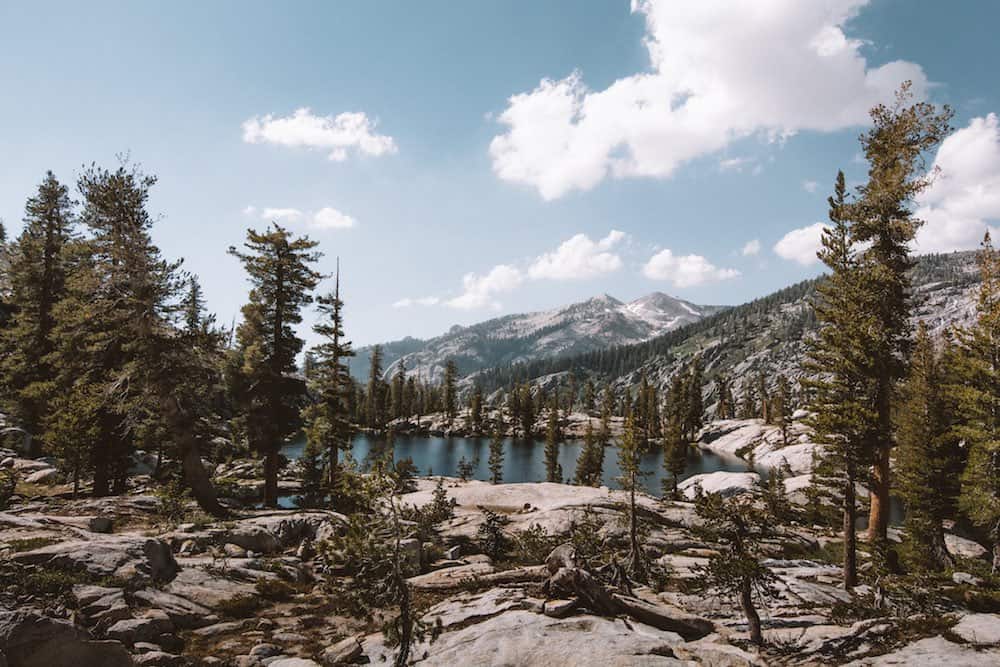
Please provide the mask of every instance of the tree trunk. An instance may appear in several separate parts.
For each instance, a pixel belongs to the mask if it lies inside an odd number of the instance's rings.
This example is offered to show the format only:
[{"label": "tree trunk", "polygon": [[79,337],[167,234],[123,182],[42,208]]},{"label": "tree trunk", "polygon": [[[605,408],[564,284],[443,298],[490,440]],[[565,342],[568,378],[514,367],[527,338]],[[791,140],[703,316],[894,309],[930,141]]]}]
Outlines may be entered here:
[{"label": "tree trunk", "polygon": [[185,479],[192,492],[193,496],[201,509],[215,517],[226,517],[229,513],[223,506],[219,504],[213,484],[201,461],[197,445],[188,448],[183,456],[182,465]]},{"label": "tree trunk", "polygon": [[410,647],[412,640],[412,625],[410,603],[410,595],[408,586],[402,577],[400,581],[401,589],[399,626],[399,652],[394,663],[395,667],[405,667],[409,662]]},{"label": "tree trunk", "polygon": [[891,390],[890,381],[884,368],[876,379],[877,431],[875,445],[875,457],[872,482],[868,530],[868,541],[873,544],[887,539],[887,533],[890,504],[890,459],[892,424],[890,397]]},{"label": "tree trunk", "polygon": [[265,484],[264,493],[264,506],[271,508],[278,508],[278,489],[277,480],[278,464],[277,453],[272,446],[266,453],[264,459],[264,480]]},{"label": "tree trunk", "polygon": [[100,441],[92,448],[91,462],[94,472],[92,495],[96,497],[103,497],[110,494],[110,471],[109,450],[114,434],[108,423],[110,418],[106,411],[100,410]]},{"label": "tree trunk", "polygon": [[633,474],[630,495],[630,537],[631,559],[630,568],[632,575],[638,580],[645,581],[645,574],[642,556],[638,541],[638,532],[635,493],[635,486],[637,482]]},{"label": "tree trunk", "polygon": [[844,589],[850,591],[857,585],[857,557],[856,544],[857,540],[855,524],[857,512],[855,494],[855,485],[853,472],[849,471],[844,490],[843,524],[844,542],[844,554],[843,571]]},{"label": "tree trunk", "polygon": [[329,463],[328,478],[328,485],[331,494],[336,492],[337,479],[339,463],[339,450],[338,443],[334,442],[329,445],[328,454]]},{"label": "tree trunk", "polygon": [[1000,574],[1000,540],[994,545],[993,552],[993,559],[992,563],[991,574],[995,576]]},{"label": "tree trunk", "polygon": [[876,458],[873,471],[868,529],[868,539],[871,544],[887,539],[890,483],[889,475],[890,455],[888,446],[880,445],[876,452]]},{"label": "tree trunk", "polygon": [[763,640],[759,616],[753,604],[752,597],[751,585],[749,581],[744,581],[741,586],[740,591],[740,602],[741,608],[748,621],[748,627],[751,641],[756,645],[760,646],[763,645]]}]

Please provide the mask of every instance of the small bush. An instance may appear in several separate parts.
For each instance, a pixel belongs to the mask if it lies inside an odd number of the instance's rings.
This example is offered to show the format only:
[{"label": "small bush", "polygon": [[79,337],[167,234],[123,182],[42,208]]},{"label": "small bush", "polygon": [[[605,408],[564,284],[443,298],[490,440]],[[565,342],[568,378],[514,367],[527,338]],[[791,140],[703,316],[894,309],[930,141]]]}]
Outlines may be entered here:
[{"label": "small bush", "polygon": [[8,468],[0,469],[0,512],[9,508],[10,500],[14,494],[17,486],[17,476],[14,470]]},{"label": "small bush", "polygon": [[484,523],[479,527],[477,534],[479,545],[483,552],[496,562],[505,556],[509,547],[509,541],[503,531],[503,527],[510,522],[507,516],[483,508],[485,519]]},{"label": "small bush", "polygon": [[526,530],[518,531],[514,538],[514,542],[518,561],[527,564],[542,564],[555,545],[553,537],[549,535],[546,529],[538,524],[533,524]]},{"label": "small bush", "polygon": [[273,601],[284,601],[290,599],[295,591],[291,585],[280,579],[271,579],[262,577],[257,579],[255,588],[258,594],[263,598]]},{"label": "small bush", "polygon": [[180,521],[184,516],[186,512],[187,493],[180,479],[175,479],[168,482],[156,490],[155,493],[160,502],[159,513],[164,517],[172,521]]},{"label": "small bush", "polygon": [[29,551],[53,544],[60,540],[48,537],[31,537],[33,538],[13,539],[8,542],[9,547],[15,552],[24,552]]},{"label": "small bush", "polygon": [[248,618],[254,615],[261,605],[260,599],[257,595],[246,593],[248,594],[239,594],[232,597],[219,603],[217,609],[223,614],[232,618]]}]

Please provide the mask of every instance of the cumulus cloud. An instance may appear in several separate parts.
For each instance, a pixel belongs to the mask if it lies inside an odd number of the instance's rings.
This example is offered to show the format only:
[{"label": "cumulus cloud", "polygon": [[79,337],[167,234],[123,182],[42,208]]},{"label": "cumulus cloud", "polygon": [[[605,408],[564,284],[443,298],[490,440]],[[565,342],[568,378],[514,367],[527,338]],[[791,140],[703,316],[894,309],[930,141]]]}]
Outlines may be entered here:
[{"label": "cumulus cloud", "polygon": [[303,223],[309,228],[319,230],[347,229],[356,226],[357,222],[354,218],[332,207],[324,207],[312,212],[305,212],[296,208],[286,208],[268,207],[261,209],[251,205],[246,207],[242,213],[265,220],[286,223]]},{"label": "cumulus cloud", "polygon": [[679,288],[690,287],[737,277],[741,273],[734,269],[716,267],[703,256],[692,254],[676,257],[670,249],[663,249],[652,257],[643,267],[643,273],[646,277],[656,280],[663,280],[670,281],[674,286]]},{"label": "cumulus cloud", "polygon": [[933,162],[938,172],[931,186],[919,195],[916,216],[926,222],[917,233],[916,249],[920,252],[940,252],[976,248],[988,229],[995,238],[999,236],[998,229],[989,225],[1000,221],[1000,123],[996,114],[992,113],[986,116],[972,119],[967,126],[954,132],[943,141]]},{"label": "cumulus cloud", "polygon": [[506,130],[492,139],[489,150],[497,177],[536,188],[546,201],[575,190],[589,190],[606,178],[668,177],[685,161],[719,151],[737,139],[756,134],[779,140],[801,131],[831,131],[867,123],[867,110],[875,103],[887,100],[903,80],[912,79],[916,96],[922,99],[929,83],[920,65],[901,60],[871,68],[861,52],[862,41],[846,37],[843,25],[867,4],[867,0],[831,0],[823,3],[794,0],[771,0],[766,3],[733,3],[728,0],[673,2],[666,0],[633,0],[633,11],[644,14],[650,70],[621,78],[603,90],[591,90],[577,71],[562,79],[543,79],[534,90],[513,95],[497,120]]},{"label": "cumulus cloud", "polygon": [[323,207],[317,211],[311,216],[310,225],[317,229],[345,229],[354,227],[356,224],[356,220],[350,216],[345,214],[338,210],[331,207]]},{"label": "cumulus cloud", "polygon": [[521,271],[514,266],[502,264],[496,266],[488,273],[484,275],[469,273],[463,277],[463,293],[456,297],[449,300],[445,303],[454,308],[466,310],[488,308],[499,309],[502,305],[495,299],[496,295],[509,292],[521,285],[524,279]]},{"label": "cumulus cloud", "polygon": [[294,222],[299,220],[303,217],[303,213],[299,209],[291,208],[265,208],[260,212],[260,217],[265,220]]},{"label": "cumulus cloud", "polygon": [[821,221],[809,226],[793,230],[784,235],[774,246],[773,251],[784,259],[796,262],[804,266],[812,264],[819,261],[816,254],[821,247],[821,238],[825,225]]},{"label": "cumulus cloud", "polygon": [[748,242],[742,247],[741,254],[744,256],[755,256],[759,254],[761,248],[761,244],[758,239],[754,239]]},{"label": "cumulus cloud", "polygon": [[806,180],[802,182],[802,187],[806,192],[811,193],[815,193],[818,189],[819,185],[817,181],[811,180]]},{"label": "cumulus cloud", "polygon": [[328,158],[334,161],[344,161],[351,150],[361,154],[379,156],[395,153],[397,148],[392,136],[378,134],[375,130],[377,123],[362,112],[347,112],[332,116],[315,116],[308,107],[296,109],[291,116],[279,117],[269,114],[262,117],[252,117],[242,124],[244,143],[266,143],[282,146],[324,150],[329,151]]},{"label": "cumulus cloud", "polygon": [[571,280],[592,278],[604,274],[616,271],[622,267],[622,259],[610,250],[627,238],[625,233],[617,230],[612,230],[608,235],[598,241],[592,241],[586,234],[577,234],[561,244],[555,251],[546,253],[538,257],[529,267],[528,274],[531,279]]},{"label": "cumulus cloud", "polygon": [[432,297],[412,298],[404,298],[397,301],[392,304],[392,308],[406,308],[417,305],[424,306],[433,306],[440,303],[440,299],[437,297],[430,296]]}]

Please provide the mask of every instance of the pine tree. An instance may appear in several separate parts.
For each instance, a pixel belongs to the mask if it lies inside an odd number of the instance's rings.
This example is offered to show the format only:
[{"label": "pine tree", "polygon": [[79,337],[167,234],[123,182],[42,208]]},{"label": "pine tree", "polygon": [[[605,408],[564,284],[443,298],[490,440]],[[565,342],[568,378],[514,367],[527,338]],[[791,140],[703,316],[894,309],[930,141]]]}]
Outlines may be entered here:
[{"label": "pine tree", "polygon": [[825,447],[825,460],[813,466],[813,486],[818,494],[820,473],[831,473],[835,479],[829,481],[841,487],[831,494],[842,502],[843,510],[844,554],[844,587],[851,590],[857,583],[856,536],[856,484],[863,479],[863,472],[870,463],[872,454],[870,434],[874,413],[871,409],[868,349],[870,332],[863,302],[864,297],[857,256],[852,239],[844,175],[838,171],[834,193],[828,200],[831,225],[823,230],[818,256],[830,270],[830,275],[817,286],[817,296],[813,305],[820,326],[815,338],[810,341],[805,369],[813,376],[803,382],[811,389],[810,418],[808,422],[815,434],[816,441]]},{"label": "pine tree", "polygon": [[727,499],[716,493],[703,494],[697,499],[696,512],[703,521],[703,532],[728,547],[709,559],[708,565],[700,568],[701,578],[705,585],[722,593],[735,595],[748,622],[750,639],[756,645],[763,645],[761,625],[754,598],[769,597],[777,595],[773,585],[775,577],[762,562],[764,555],[763,543],[773,535],[774,518],[760,500],[759,492],[743,494]]},{"label": "pine tree", "polygon": [[562,468],[558,461],[560,435],[559,430],[559,408],[557,398],[554,396],[548,409],[548,419],[544,452],[544,457],[546,469],[546,482],[563,482]]},{"label": "pine tree", "polygon": [[993,543],[993,574],[1000,574],[1000,253],[993,248],[989,234],[984,239],[978,260],[981,279],[977,320],[970,330],[956,330],[957,359],[956,381],[949,386],[949,393],[957,408],[956,435],[968,442],[968,461],[961,479],[960,509]]},{"label": "pine tree", "polygon": [[293,375],[296,370],[295,360],[304,345],[292,327],[301,322],[301,308],[312,302],[311,292],[323,276],[309,267],[320,259],[320,253],[313,251],[318,244],[307,237],[297,238],[276,223],[263,232],[248,230],[244,253],[231,246],[229,252],[240,260],[248,274],[252,286],[248,302],[242,309],[244,319],[237,330],[237,338],[242,358],[242,374],[249,390],[244,398],[242,409],[252,446],[264,456],[265,506],[277,507],[278,449],[295,430],[303,388]]},{"label": "pine tree", "polygon": [[639,531],[636,495],[640,488],[642,475],[646,474],[641,469],[641,454],[634,417],[630,414],[625,420],[623,435],[618,450],[618,465],[621,475],[617,480],[622,489],[628,494],[628,502],[625,507],[625,511],[628,524],[630,555],[628,569],[631,575],[638,581],[644,581],[646,570],[643,554],[639,542]]},{"label": "pine tree", "polygon": [[317,449],[326,453],[327,465],[326,485],[332,491],[338,487],[337,477],[340,471],[339,452],[350,450],[353,436],[352,414],[350,404],[354,391],[347,360],[355,355],[351,341],[346,339],[343,313],[344,303],[340,296],[340,272],[338,259],[333,292],[316,298],[319,319],[312,329],[322,340],[312,351],[315,358],[315,369],[310,378],[311,388],[317,400],[315,404],[306,407],[303,411],[307,434],[316,444]]},{"label": "pine tree", "polygon": [[518,402],[522,434],[525,439],[531,439],[533,432],[536,412],[530,385],[525,383],[520,389],[520,394]]},{"label": "pine tree", "polygon": [[861,138],[862,148],[869,167],[868,182],[858,188],[858,200],[851,205],[852,241],[865,246],[860,267],[864,288],[866,310],[876,327],[867,351],[871,356],[870,375],[873,384],[875,416],[873,435],[875,445],[869,520],[869,538],[871,542],[886,541],[890,496],[890,461],[892,442],[892,407],[896,382],[904,375],[903,361],[909,346],[910,285],[907,272],[911,267],[910,246],[921,223],[909,210],[916,196],[929,185],[933,175],[926,172],[926,157],[950,131],[951,108],[945,106],[940,112],[930,103],[912,103],[911,82],[904,82],[892,106],[878,105],[871,110],[872,126]]},{"label": "pine tree", "polygon": [[728,377],[721,372],[715,377],[715,382],[717,394],[717,400],[715,414],[716,419],[732,419],[734,415],[734,403],[731,388]]},{"label": "pine tree", "polygon": [[702,393],[703,387],[703,371],[701,357],[697,355],[691,363],[685,383],[685,392],[687,396],[688,402],[684,428],[689,441],[693,441],[704,424],[704,410]]},{"label": "pine tree", "polygon": [[488,466],[491,474],[491,483],[498,484],[502,482],[502,475],[504,459],[503,444],[502,436],[499,429],[494,428],[491,437],[489,448]]},{"label": "pine tree", "polygon": [[384,403],[383,405],[384,387],[382,363],[383,355],[381,345],[374,345],[371,352],[369,370],[369,379],[367,387],[365,408],[366,416],[366,422],[371,429],[381,431],[385,426]]},{"label": "pine tree", "polygon": [[904,523],[906,530],[905,542],[910,559],[918,568],[939,571],[954,564],[945,546],[943,524],[949,504],[944,492],[948,468],[950,441],[948,437],[949,429],[942,392],[942,385],[935,348],[925,325],[921,324],[916,337],[907,378],[901,392],[902,401],[897,414],[896,435],[898,451],[896,456],[898,485],[897,492],[906,507]]},{"label": "pine tree", "polygon": [[[314,508],[323,506],[326,487],[322,459],[322,450],[319,443],[321,439],[308,433],[310,429],[307,425],[307,442],[302,454],[298,461],[301,472],[301,495],[299,499],[299,507]],[[315,422],[311,425],[315,428]]]},{"label": "pine tree", "polygon": [[592,423],[588,420],[584,436],[584,443],[577,460],[575,478],[575,482],[579,485],[597,487],[601,485],[603,474],[603,460],[604,446],[598,439],[593,429]]},{"label": "pine tree", "polygon": [[391,390],[390,394],[391,400],[391,414],[393,419],[398,419],[404,417],[404,404],[406,381],[406,375],[405,358],[401,358],[398,362],[396,371],[392,379]]},{"label": "pine tree", "polygon": [[446,363],[445,367],[444,382],[444,410],[450,425],[457,414],[457,391],[456,387],[457,375],[457,366],[453,360],[449,359]]},{"label": "pine tree", "polygon": [[588,414],[592,413],[595,407],[595,387],[592,380],[588,379],[584,385],[583,404],[584,409]]},{"label": "pine tree", "polygon": [[470,416],[473,428],[476,433],[481,433],[483,429],[483,395],[481,386],[478,383],[474,386],[472,395],[470,399]]},{"label": "pine tree", "polygon": [[184,330],[190,333],[206,330],[213,325],[214,319],[205,315],[205,304],[201,287],[196,277],[192,275],[188,277],[188,290],[181,303],[181,310],[183,314]]},{"label": "pine tree", "polygon": [[43,421],[51,411],[52,386],[57,374],[51,355],[56,346],[53,337],[56,304],[65,297],[67,276],[71,268],[67,245],[73,242],[74,213],[67,189],[48,171],[35,196],[26,202],[23,231],[9,252],[9,265],[5,274],[10,293],[4,300],[13,311],[12,320],[3,331],[2,345],[4,352],[1,370],[4,393],[10,401],[8,412],[32,438],[32,455],[37,456],[41,450]]},{"label": "pine tree", "polygon": [[687,462],[688,442],[685,437],[681,424],[676,415],[667,418],[664,436],[663,461],[663,469],[670,477],[663,480],[663,492],[665,496],[669,493],[670,497],[675,500],[679,499],[678,484],[679,478],[686,468]]}]

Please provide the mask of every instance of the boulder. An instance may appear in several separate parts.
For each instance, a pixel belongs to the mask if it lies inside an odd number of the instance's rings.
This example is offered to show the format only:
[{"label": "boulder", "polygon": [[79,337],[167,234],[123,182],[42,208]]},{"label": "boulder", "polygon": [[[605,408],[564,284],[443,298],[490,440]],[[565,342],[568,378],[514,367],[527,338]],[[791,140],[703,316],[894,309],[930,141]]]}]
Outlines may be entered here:
[{"label": "boulder", "polygon": [[144,667],[185,667],[189,664],[186,658],[176,655],[157,650],[146,652],[135,658],[135,664]]},{"label": "boulder", "polygon": [[139,603],[161,611],[167,615],[175,626],[182,629],[193,629],[203,627],[212,623],[215,619],[210,609],[182,597],[154,588],[134,592],[134,598]]},{"label": "boulder", "polygon": [[404,572],[411,574],[416,574],[420,572],[421,566],[421,555],[422,549],[420,540],[415,538],[409,538],[400,541],[399,546],[402,553],[403,559]]},{"label": "boulder", "polygon": [[108,628],[105,634],[109,637],[130,645],[136,642],[154,642],[163,634],[169,633],[174,630],[174,626],[167,614],[160,610],[150,610],[142,616],[137,618],[121,620]]},{"label": "boulder", "polygon": [[12,555],[12,559],[19,563],[45,566],[59,569],[85,571],[96,577],[119,576],[130,580],[141,576],[157,581],[169,581],[178,573],[178,566],[168,545],[161,540],[133,535],[107,535],[99,538],[74,540],[69,540]]},{"label": "boulder", "polygon": [[952,574],[952,580],[958,585],[979,586],[983,583],[981,579],[971,574],[965,572],[957,571]]},{"label": "boulder", "polygon": [[98,516],[100,517],[92,517],[88,522],[88,527],[91,532],[106,534],[112,532],[113,526],[113,522],[111,518]]},{"label": "boulder", "polygon": [[692,500],[695,496],[695,487],[699,485],[705,493],[718,493],[725,497],[730,497],[744,493],[754,488],[760,481],[760,477],[757,473],[749,472],[733,472],[717,471],[717,472],[695,475],[686,479],[679,484],[678,489],[687,498]]},{"label": "boulder", "polygon": [[970,644],[983,645],[1000,645],[1000,615],[994,614],[977,613],[964,616],[952,629],[952,632]]},{"label": "boulder", "polygon": [[0,468],[14,468],[15,462],[15,458],[9,456],[0,460]]},{"label": "boulder", "polygon": [[269,667],[323,667],[320,664],[310,659],[291,657],[285,657],[267,663]]},{"label": "boulder", "polygon": [[916,641],[890,653],[849,663],[850,667],[885,667],[889,666],[924,667],[994,667],[1000,663],[1000,651],[994,650],[979,651],[967,646],[951,642],[940,636],[935,636]]},{"label": "boulder", "polygon": [[362,654],[362,645],[357,637],[349,637],[335,644],[324,649],[320,656],[320,660],[324,667],[334,667],[355,662]]},{"label": "boulder", "polygon": [[63,482],[64,478],[60,471],[55,468],[45,468],[31,473],[26,476],[24,481],[29,484],[52,485],[58,484]]},{"label": "boulder", "polygon": [[0,611],[0,653],[11,667],[82,667],[86,665],[99,665],[103,667],[129,667],[134,664],[132,658],[122,644],[116,641],[95,641],[68,621],[50,618],[29,610],[16,611]]},{"label": "boulder", "polygon": [[948,533],[945,533],[945,543],[949,553],[958,557],[970,559],[983,558],[988,554],[988,550],[977,542]]}]

